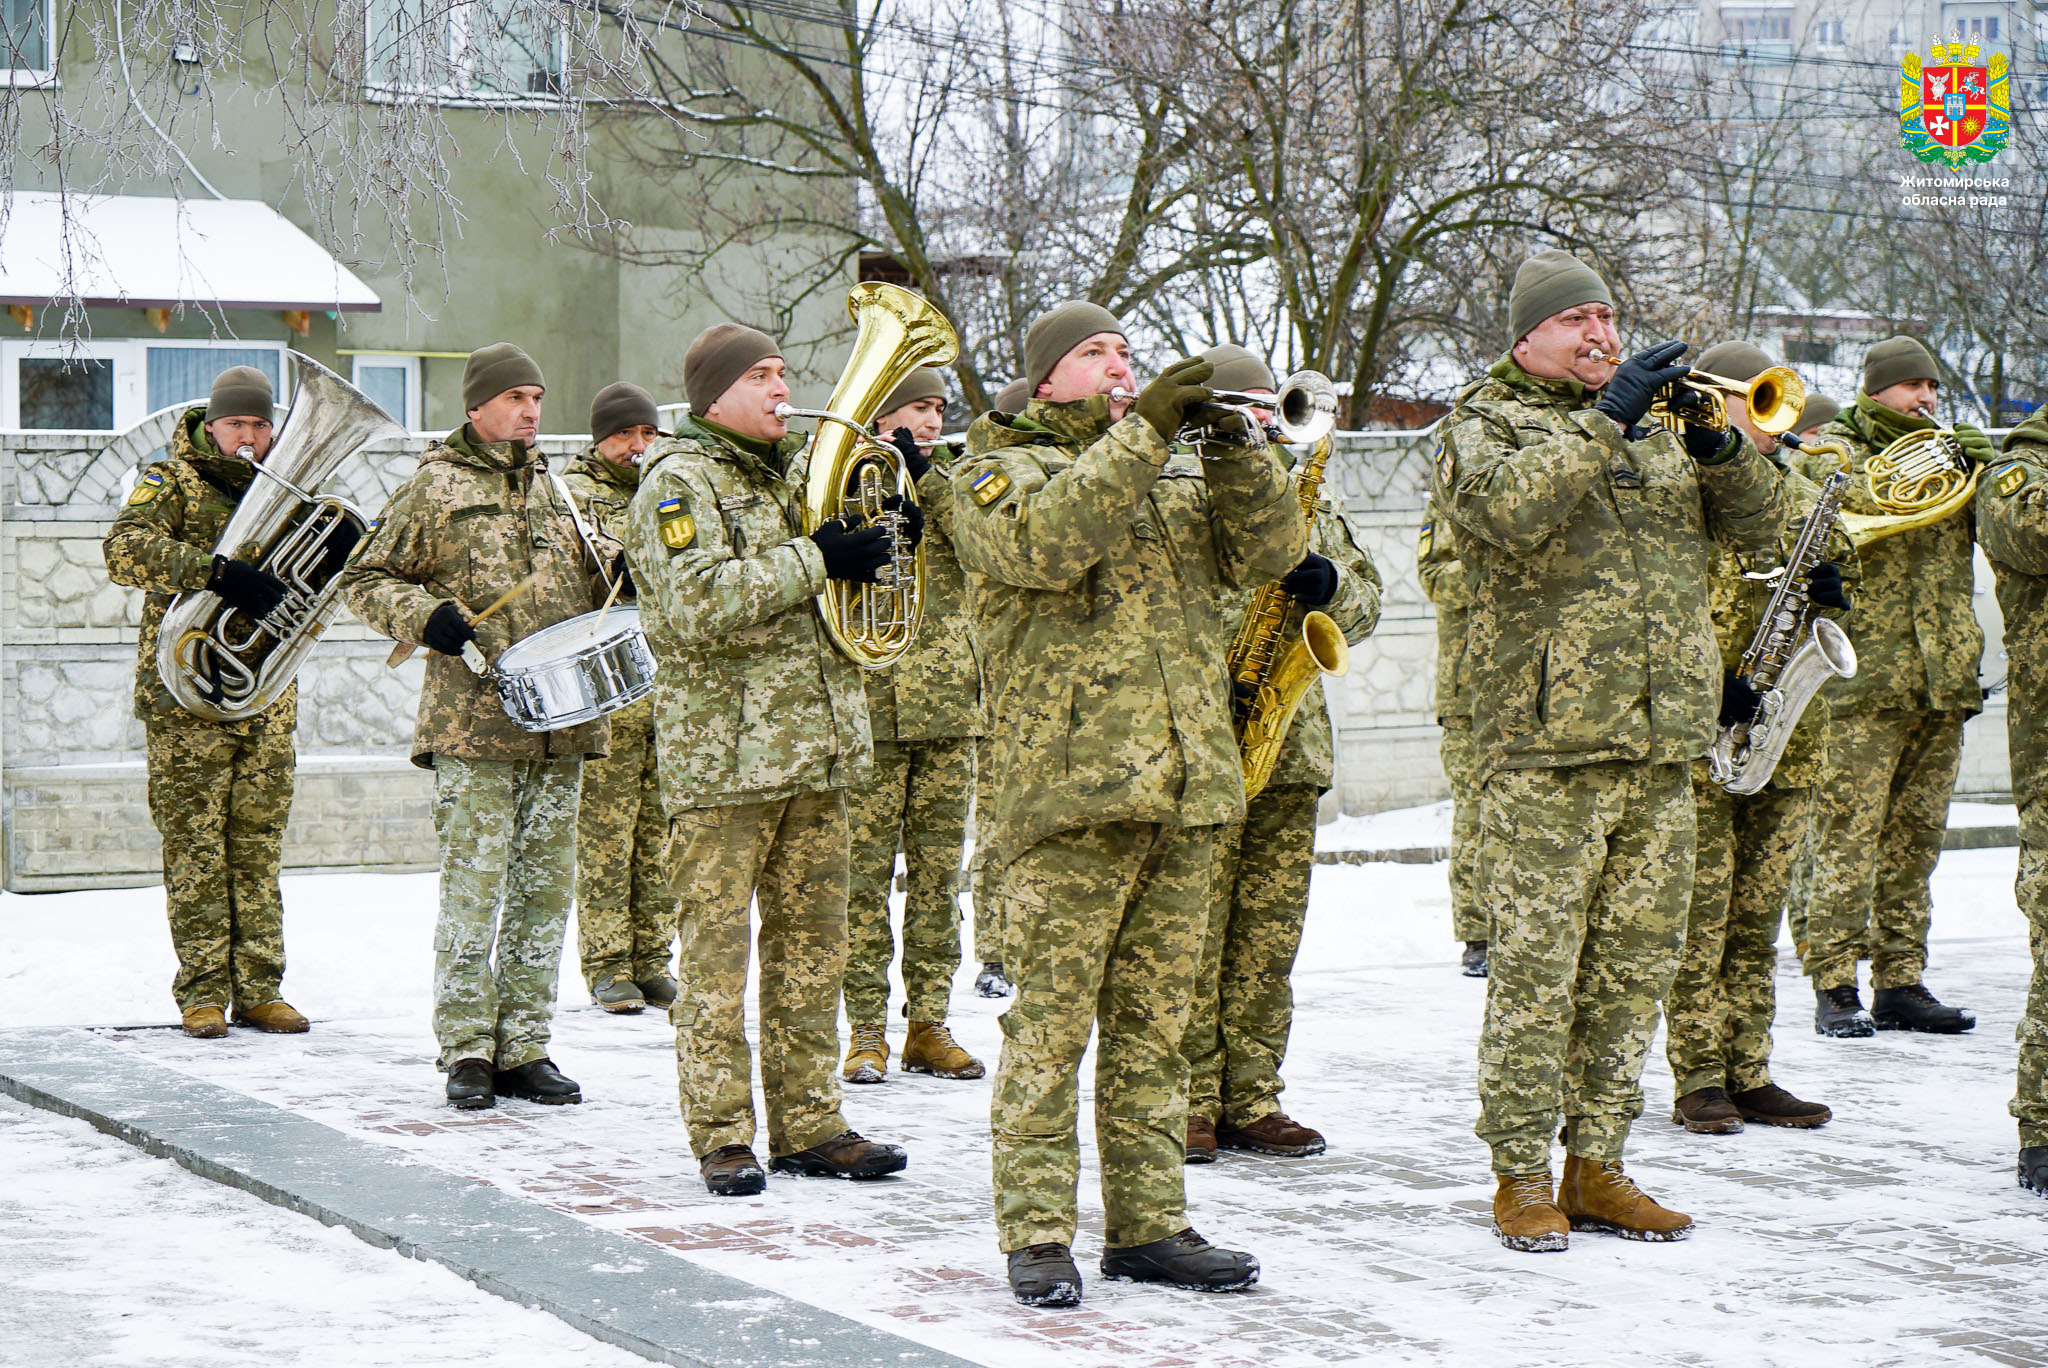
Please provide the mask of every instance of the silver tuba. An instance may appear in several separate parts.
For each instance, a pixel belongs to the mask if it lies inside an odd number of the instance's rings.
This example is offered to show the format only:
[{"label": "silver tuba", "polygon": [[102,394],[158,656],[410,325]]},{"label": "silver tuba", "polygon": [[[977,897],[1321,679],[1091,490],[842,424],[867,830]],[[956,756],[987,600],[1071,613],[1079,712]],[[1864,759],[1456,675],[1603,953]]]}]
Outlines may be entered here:
[{"label": "silver tuba", "polygon": [[234,722],[268,708],[291,682],[307,654],[339,609],[339,578],[351,550],[367,532],[368,520],[354,504],[317,488],[344,459],[376,440],[405,436],[404,429],[357,389],[311,358],[292,350],[293,399],[269,454],[254,466],[256,476],[219,538],[214,553],[251,564],[283,582],[287,596],[272,613],[254,620],[210,591],[179,593],[166,610],[158,639],[157,666],[162,683],[182,708],[204,719]]}]

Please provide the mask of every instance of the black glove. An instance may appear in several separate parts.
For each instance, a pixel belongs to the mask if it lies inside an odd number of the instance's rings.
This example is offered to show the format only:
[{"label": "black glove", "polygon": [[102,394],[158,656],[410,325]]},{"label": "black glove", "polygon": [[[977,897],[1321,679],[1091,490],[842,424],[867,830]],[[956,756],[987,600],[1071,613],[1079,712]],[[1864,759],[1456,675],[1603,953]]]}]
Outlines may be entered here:
[{"label": "black glove", "polygon": [[1719,431],[1696,424],[1687,424],[1682,431],[1682,440],[1688,454],[1696,464],[1705,465],[1719,464],[1731,458],[1740,439],[1734,427]]},{"label": "black glove", "polygon": [[824,560],[828,577],[860,583],[876,583],[881,569],[890,559],[888,535],[884,529],[872,527],[850,532],[843,521],[833,520],[821,524],[810,536],[818,548]]},{"label": "black glove", "polygon": [[283,582],[263,570],[231,558],[215,555],[205,588],[242,613],[260,619],[276,609],[286,597],[287,589]]},{"label": "black glove", "polygon": [[636,588],[630,572],[625,553],[621,551],[611,568],[611,578],[614,584],[619,585],[619,598],[636,598]]},{"label": "black glove", "polygon": [[919,505],[913,500],[907,499],[900,495],[887,497],[883,502],[883,507],[888,510],[902,512],[906,525],[905,534],[909,549],[914,549],[921,542],[925,525],[925,518]]},{"label": "black glove", "polygon": [[422,642],[429,648],[445,655],[459,656],[464,646],[475,638],[477,632],[454,602],[442,602],[431,614],[422,631]]},{"label": "black glove", "polygon": [[1718,722],[1723,727],[1753,722],[1760,702],[1759,694],[1733,671],[1726,671],[1724,675],[1724,684]]},{"label": "black glove", "polygon": [[929,470],[932,463],[917,443],[909,428],[897,427],[889,438],[889,442],[902,456],[912,484],[918,483]]},{"label": "black glove", "polygon": [[1327,558],[1311,551],[1300,564],[1280,580],[1282,588],[1299,602],[1310,607],[1322,607],[1334,597],[1338,587],[1338,575],[1335,565]]},{"label": "black glove", "polygon": [[1818,606],[1846,611],[1853,608],[1853,600],[1844,583],[1840,567],[1833,562],[1821,561],[1815,563],[1808,576],[1807,595],[1810,602]]},{"label": "black glove", "polygon": [[1685,378],[1690,368],[1675,362],[1687,349],[1687,343],[1672,341],[1639,352],[1623,363],[1603,389],[1594,407],[1612,418],[1618,426],[1626,428],[1640,421],[1646,414],[1653,399],[1660,390]]},{"label": "black glove", "polygon": [[1170,442],[1185,424],[1187,411],[1192,405],[1209,401],[1213,393],[1205,385],[1214,372],[1214,365],[1197,357],[1177,362],[1161,371],[1139,394],[1134,403],[1134,411],[1163,438]]},{"label": "black glove", "polygon": [[1998,459],[1999,453],[1989,437],[1978,428],[1970,424],[1956,423],[1953,428],[1957,441],[1969,459],[1979,464],[1988,464]]}]

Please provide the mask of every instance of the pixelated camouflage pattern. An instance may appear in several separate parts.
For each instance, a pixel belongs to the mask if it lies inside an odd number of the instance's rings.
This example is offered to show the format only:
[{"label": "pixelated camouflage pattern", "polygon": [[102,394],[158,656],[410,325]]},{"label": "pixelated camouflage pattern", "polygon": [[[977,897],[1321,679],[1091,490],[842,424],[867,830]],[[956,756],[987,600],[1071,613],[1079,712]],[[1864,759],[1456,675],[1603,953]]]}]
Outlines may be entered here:
[{"label": "pixelated camouflage pattern", "polygon": [[1189,1113],[1242,1128],[1277,1110],[1284,1085],[1280,1073],[1290,1033],[1293,1003],[1291,976],[1307,913],[1320,787],[1313,782],[1269,786],[1249,800],[1244,823],[1219,829],[1210,914],[1182,1051],[1189,1065]]},{"label": "pixelated camouflage pattern", "polygon": [[749,905],[758,898],[760,1061],[771,1156],[806,1150],[850,1129],[839,1109],[837,994],[845,963],[847,834],[844,794],[834,789],[765,802],[685,809],[672,820],[675,839],[671,859],[681,897],[679,991],[669,1015],[675,1029],[679,1096],[692,1151],[699,1158],[726,1145],[752,1145],[757,1132],[752,1087],[753,1057],[745,1031],[745,992],[754,935]]},{"label": "pixelated camouflage pattern", "polygon": [[[977,816],[978,829],[999,861],[1021,853],[1055,830],[1124,819],[1203,826],[1241,820],[1244,788],[1223,670],[1230,630],[1218,604],[1222,587],[1262,584],[1295,568],[1306,549],[1300,513],[1280,464],[1267,449],[1235,462],[1175,458],[1155,430],[1135,416],[1111,425],[1106,396],[1068,404],[1034,401],[1015,419],[985,413],[968,430],[968,454],[956,472],[955,544],[970,581],[990,696],[991,809]],[[975,498],[975,481],[987,475],[1003,492],[984,503]]]},{"label": "pixelated camouflage pattern", "polygon": [[2005,437],[2004,459],[1987,470],[1976,499],[1977,533],[1995,572],[2008,668],[2008,741],[2020,839],[2016,898],[2028,921],[2033,970],[2025,1007],[2015,1032],[2019,1045],[2016,1092],[2009,1109],[2018,1121],[2021,1147],[2048,1146],[2048,413],[2038,411]]},{"label": "pixelated camouflage pattern", "polygon": [[1443,724],[1440,757],[1452,795],[1453,813],[1449,867],[1449,879],[1454,939],[1460,942],[1476,942],[1489,940],[1489,918],[1477,879],[1479,805],[1476,756],[1469,717],[1451,717]]},{"label": "pixelated camouflage pattern", "polygon": [[978,834],[992,801],[989,795],[990,767],[987,761],[987,741],[978,744],[974,803],[971,810],[977,833],[967,864],[968,895],[973,917],[973,954],[977,963],[1007,964],[1009,960],[1005,931],[1001,922],[1001,903],[987,887],[988,845]]},{"label": "pixelated camouflage pattern", "polygon": [[1871,958],[1873,987],[1894,989],[1920,983],[1925,968],[1932,903],[1929,881],[1940,854],[1950,800],[1959,771],[1964,723],[1973,710],[1859,709],[1834,714],[1828,742],[1833,760],[1817,790],[1806,923],[1806,972],[1818,989],[1854,985],[1859,957]]},{"label": "pixelated camouflage pattern", "polygon": [[1504,355],[1482,385],[1443,419],[1431,494],[1435,509],[1456,523],[1458,556],[1472,568],[1475,590],[1467,630],[1475,738],[1482,778],[1503,769],[1567,766],[1617,759],[1676,765],[1703,756],[1715,731],[1722,680],[1707,591],[1710,537],[1745,551],[1774,545],[1787,511],[1779,472],[1745,441],[1720,465],[1698,466],[1676,435],[1660,430],[1631,442],[1575,380],[1538,380]]},{"label": "pixelated camouflage pattern", "polygon": [[250,1008],[278,999],[285,966],[279,873],[282,841],[293,797],[295,755],[291,733],[261,726],[261,717],[234,724],[215,724],[180,713],[173,717],[149,719],[146,725],[148,803],[162,842],[167,911],[178,967],[171,990],[181,1012],[203,1005]]},{"label": "pixelated camouflage pattern", "polygon": [[[1825,691],[1835,715],[1882,709],[1976,714],[1983,702],[1978,678],[1984,636],[1974,614],[1973,519],[1968,510],[1936,524],[1887,537],[1862,548],[1854,611],[1844,622],[1858,653],[1859,671],[1852,679],[1830,681]],[[1852,451],[1851,477],[1841,498],[1844,511],[1875,513],[1863,464],[1898,434],[1932,426],[1930,421],[1892,412],[1859,394],[1857,404],[1823,429],[1823,438],[1840,441]],[[1787,465],[1817,483],[1838,466],[1826,453],[1788,452]],[[1845,765],[1865,768],[1863,757],[1844,755]]]},{"label": "pixelated camouflage pattern", "polygon": [[1582,765],[1498,770],[1485,782],[1482,798],[1479,877],[1492,915],[1486,1012],[1479,1043],[1479,1137],[1490,1145],[1495,1173],[1545,1172],[1562,1115],[1567,1152],[1598,1161],[1620,1160],[1632,1121],[1642,1113],[1641,1070],[1678,960],[1688,915],[1695,836],[1695,803],[1686,765],[1614,761]]},{"label": "pixelated camouflage pattern", "polygon": [[1449,726],[1448,719],[1465,719],[1468,731],[1471,711],[1467,665],[1466,628],[1476,589],[1472,571],[1459,555],[1456,524],[1438,515],[1432,503],[1425,499],[1424,521],[1417,538],[1417,570],[1422,589],[1435,609],[1437,645],[1435,688],[1435,708],[1439,724]]},{"label": "pixelated camouflage pattern", "polygon": [[1183,1179],[1188,1067],[1179,1051],[1200,960],[1215,862],[1215,827],[1111,821],[1062,831],[1034,844],[993,875],[1016,954],[1017,999],[1001,1018],[1004,1039],[991,1105],[995,1217],[1002,1251],[1042,1243],[1072,1244],[1077,1222],[1079,1067],[1093,1029],[1097,1039],[1094,1096],[1107,1246],[1115,1249],[1166,1238],[1188,1226]]},{"label": "pixelated camouflage pattern", "polygon": [[958,894],[962,851],[975,779],[975,741],[972,736],[914,741],[876,741],[874,780],[847,791],[850,846],[847,913],[848,949],[843,994],[849,1024],[882,1024],[887,1016],[890,964],[897,954],[890,918],[890,894],[898,850],[904,854],[906,897],[903,919],[901,977],[905,988],[904,1016],[911,1020],[943,1024],[948,1018],[951,982],[961,959]]},{"label": "pixelated camouflage pattern", "polygon": [[1737,1093],[1768,1085],[1775,1004],[1776,942],[1794,861],[1807,839],[1814,797],[1812,788],[1771,785],[1753,795],[1737,797],[1710,780],[1705,762],[1694,763],[1691,778],[1697,813],[1695,875],[1684,946],[1666,1003],[1667,1056],[1677,1097],[1711,1086]]},{"label": "pixelated camouflage pattern", "polygon": [[439,912],[434,933],[434,1027],[443,1072],[466,1058],[488,1059],[500,1071],[547,1057],[562,947],[574,887],[581,760],[524,760],[473,759],[442,751],[435,759],[435,815],[442,851]]},{"label": "pixelated camouflage pattern", "polygon": [[572,458],[563,469],[562,475],[587,522],[622,544],[628,511],[639,486],[642,466],[638,464],[612,461],[602,456],[593,443]]},{"label": "pixelated camouflage pattern", "polygon": [[637,983],[668,973],[678,910],[668,870],[661,861],[669,833],[659,788],[659,771],[653,736],[652,698],[643,698],[609,715],[611,747],[607,756],[583,762],[578,827],[577,917],[579,962],[587,984],[593,990],[606,980],[618,976]]},{"label": "pixelated camouflage pattern", "polygon": [[[802,531],[802,488],[783,475],[803,439],[788,436],[761,457],[693,419],[684,419],[674,435],[643,456],[641,484],[630,508],[625,538],[645,630],[659,666],[654,708],[665,810],[672,816],[692,809],[754,804],[865,782],[872,771],[872,751],[861,671],[831,646],[812,601],[827,583],[822,553]],[[688,526],[686,545],[664,544],[664,518],[674,535]]]},{"label": "pixelated camouflage pattern", "polygon": [[[342,576],[342,595],[351,610],[373,630],[399,641],[421,646],[426,621],[441,604],[454,601],[470,619],[531,574],[537,576],[531,588],[476,626],[476,645],[493,662],[511,645],[547,627],[597,608],[607,591],[598,573],[616,559],[619,544],[596,531],[597,561],[594,565],[540,453],[517,442],[481,443],[466,423],[427,449],[415,474],[393,494],[371,536]],[[604,755],[608,732],[604,719],[551,732],[527,733],[506,714],[492,685],[456,657],[428,650],[412,750],[414,764],[431,768],[440,754],[469,760],[542,761]]]},{"label": "pixelated camouflage pattern", "polygon": [[[205,405],[188,408],[172,434],[170,458],[149,467],[105,538],[103,550],[110,579],[118,585],[146,590],[138,640],[134,714],[143,721],[190,718],[163,685],[157,667],[158,637],[163,616],[178,593],[202,591],[210,577],[215,546],[255,476],[247,461],[221,453],[204,427]],[[234,726],[288,735],[296,726],[297,681],[293,681],[270,707]]]}]

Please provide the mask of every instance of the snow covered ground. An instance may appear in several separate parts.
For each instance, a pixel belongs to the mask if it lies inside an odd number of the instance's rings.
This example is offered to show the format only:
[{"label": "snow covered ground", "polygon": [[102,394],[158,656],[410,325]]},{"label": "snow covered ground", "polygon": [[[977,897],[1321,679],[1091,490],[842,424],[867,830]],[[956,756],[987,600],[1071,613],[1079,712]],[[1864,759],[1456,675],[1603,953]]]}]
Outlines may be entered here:
[{"label": "snow covered ground", "polygon": [[[516,1103],[462,1118],[440,1105],[426,1001],[434,891],[431,875],[287,879],[289,997],[317,1020],[310,1036],[193,1041],[170,1029],[108,1031],[107,1039],[159,1065],[242,1092],[752,1282],[985,1364],[1079,1368],[1149,1364],[1284,1365],[1348,1362],[1531,1364],[1808,1364],[1824,1352],[1861,1364],[2048,1363],[2048,1204],[2013,1185],[2012,1038],[2030,969],[2022,922],[2012,902],[2013,850],[1951,852],[1938,872],[1931,986],[1979,1013],[1973,1035],[1826,1043],[1810,1033],[1811,997],[1786,951],[1780,967],[1779,1079],[1837,1109],[1827,1129],[1691,1138],[1668,1122],[1671,1088],[1658,1040],[1630,1166],[1647,1188],[1701,1223],[1692,1242],[1652,1247],[1581,1234],[1563,1256],[1509,1255],[1489,1234],[1486,1153],[1473,1136],[1472,1058],[1484,987],[1454,972],[1443,865],[1319,866],[1299,975],[1287,1109],[1330,1134],[1330,1154],[1294,1163],[1236,1155],[1189,1174],[1192,1218],[1205,1235],[1259,1253],[1266,1275],[1255,1293],[1216,1299],[1090,1280],[1079,1312],[1028,1311],[1008,1299],[989,1217],[987,1085],[892,1075],[887,1086],[848,1090],[847,1113],[862,1132],[909,1146],[912,1167],[901,1181],[859,1186],[777,1178],[758,1200],[714,1200],[702,1191],[677,1117],[671,1035],[660,1017],[612,1018],[591,1007],[570,962],[553,1053],[590,1100],[560,1111]],[[0,1114],[0,1271],[18,1292],[0,1296],[0,1357],[33,1343],[97,1363],[318,1362],[312,1346],[346,1332],[350,1362],[460,1362],[450,1323],[469,1315],[516,1327],[520,1357],[499,1337],[491,1362],[612,1364],[621,1356],[429,1269],[231,1193],[65,1122],[12,1107]],[[172,962],[157,889],[0,898],[0,1025],[169,1023]],[[275,1239],[298,1274],[223,1304],[236,1251]],[[970,996],[961,977],[954,1024],[964,1044],[994,1064],[1001,1005]],[[1082,1181],[1084,1276],[1102,1248],[1092,1159]],[[204,1246],[222,1251],[220,1282],[181,1270],[180,1253]],[[110,1341],[104,1326],[125,1311],[148,1333]]]},{"label": "snow covered ground", "polygon": [[[1316,849],[1321,852],[1398,850],[1416,848],[1447,848],[1451,840],[1452,804],[1448,799],[1437,803],[1364,815],[1341,815],[1318,826]],[[1947,821],[1950,828],[2000,826],[2009,827],[2016,825],[2016,808],[2010,804],[1951,802]]]}]

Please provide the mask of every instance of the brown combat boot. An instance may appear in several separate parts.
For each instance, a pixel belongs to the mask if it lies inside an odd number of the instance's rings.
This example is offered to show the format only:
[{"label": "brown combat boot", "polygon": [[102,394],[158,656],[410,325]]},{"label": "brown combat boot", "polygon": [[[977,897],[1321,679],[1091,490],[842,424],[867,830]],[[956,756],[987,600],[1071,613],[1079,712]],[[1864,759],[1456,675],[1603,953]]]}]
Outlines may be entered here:
[{"label": "brown combat boot", "polygon": [[771,1171],[801,1176],[867,1180],[879,1179],[907,1168],[907,1156],[901,1147],[868,1140],[856,1132],[849,1131],[803,1151],[771,1158]]},{"label": "brown combat boot", "polygon": [[1285,1113],[1276,1111],[1242,1127],[1223,1122],[1216,1130],[1216,1142],[1220,1147],[1243,1150],[1276,1157],[1304,1157],[1324,1153],[1327,1144],[1321,1133],[1292,1121]]},{"label": "brown combat boot", "polygon": [[1208,1118],[1191,1113],[1187,1123],[1184,1157],[1185,1164],[1209,1164],[1215,1162],[1217,1150],[1217,1139],[1214,1125]]},{"label": "brown combat boot", "polygon": [[1770,1125],[1789,1128],[1810,1129],[1826,1124],[1832,1117],[1831,1109],[1822,1104],[1803,1101],[1773,1082],[1757,1088],[1732,1094],[1730,1101],[1744,1119]]},{"label": "brown combat boot", "polygon": [[1505,1248],[1522,1252],[1555,1252],[1567,1249],[1569,1224],[1553,1198],[1550,1173],[1546,1170],[1534,1173],[1497,1175],[1497,1190],[1493,1200],[1494,1230]]},{"label": "brown combat boot", "polygon": [[196,1038],[211,1039],[227,1036],[227,1022],[222,1008],[212,1004],[204,1004],[181,1012],[182,1028],[187,1035]]},{"label": "brown combat boot", "polygon": [[902,1068],[907,1072],[928,1074],[938,1078],[970,1080],[982,1078],[985,1072],[983,1064],[957,1044],[944,1023],[910,1021],[902,1058]]},{"label": "brown combat boot", "polygon": [[752,1196],[765,1189],[765,1173],[749,1146],[735,1144],[722,1147],[706,1155],[700,1162],[700,1172],[710,1193],[723,1196]]},{"label": "brown combat boot", "polygon": [[266,1033],[305,1033],[311,1028],[307,1018],[280,998],[254,1007],[236,1006],[233,1024],[251,1027]]},{"label": "brown combat boot", "polygon": [[1739,1134],[1744,1128],[1744,1118],[1721,1087],[1706,1087],[1676,1098],[1671,1120],[1693,1134]]},{"label": "brown combat boot", "polygon": [[1568,1154],[1556,1202],[1575,1231],[1603,1231],[1628,1239],[1650,1242],[1668,1242],[1687,1239],[1694,1225],[1690,1216],[1664,1208],[1644,1193],[1625,1174],[1619,1161],[1602,1162]]},{"label": "brown combat boot", "polygon": [[879,1024],[852,1024],[848,1051],[842,1066],[842,1079],[851,1084],[878,1084],[885,1081],[889,1050],[883,1026]]}]

